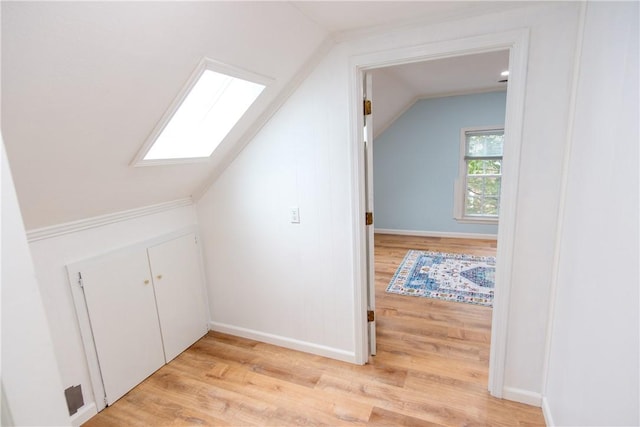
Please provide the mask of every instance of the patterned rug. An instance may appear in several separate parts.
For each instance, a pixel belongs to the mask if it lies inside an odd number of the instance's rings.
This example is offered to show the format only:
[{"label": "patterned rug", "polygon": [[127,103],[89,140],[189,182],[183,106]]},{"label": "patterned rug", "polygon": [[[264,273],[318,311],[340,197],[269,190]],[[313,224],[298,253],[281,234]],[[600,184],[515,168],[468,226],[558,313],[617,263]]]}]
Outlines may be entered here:
[{"label": "patterned rug", "polygon": [[495,257],[420,251],[410,250],[397,270],[386,291],[390,293],[424,297],[482,305],[491,307],[493,303],[495,277]]}]

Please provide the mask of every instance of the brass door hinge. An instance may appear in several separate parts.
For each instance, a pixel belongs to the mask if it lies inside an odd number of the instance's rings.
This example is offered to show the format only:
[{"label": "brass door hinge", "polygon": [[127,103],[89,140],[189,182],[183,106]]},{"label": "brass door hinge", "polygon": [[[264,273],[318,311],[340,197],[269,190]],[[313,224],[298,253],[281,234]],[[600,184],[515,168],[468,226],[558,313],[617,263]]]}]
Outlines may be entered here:
[{"label": "brass door hinge", "polygon": [[366,100],[366,98],[363,102],[363,113],[365,116],[370,115],[371,115],[372,111],[372,103],[370,100]]},{"label": "brass door hinge", "polygon": [[373,310],[368,310],[367,313],[367,322],[373,322],[375,319],[375,315]]},{"label": "brass door hinge", "polygon": [[366,225],[372,225],[373,223],[373,213],[371,212],[366,212],[365,217],[365,221]]}]

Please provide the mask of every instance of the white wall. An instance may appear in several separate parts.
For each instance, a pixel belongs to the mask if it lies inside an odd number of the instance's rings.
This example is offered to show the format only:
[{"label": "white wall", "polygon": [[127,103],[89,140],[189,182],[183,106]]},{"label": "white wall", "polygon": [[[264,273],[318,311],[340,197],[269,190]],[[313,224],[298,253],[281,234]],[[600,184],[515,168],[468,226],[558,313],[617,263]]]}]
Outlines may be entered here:
[{"label": "white wall", "polygon": [[639,366],[639,276],[638,272],[639,248],[639,200],[638,147],[640,138],[638,129],[639,105],[638,69],[639,7],[638,2],[616,3],[588,3],[577,93],[571,153],[568,163],[565,204],[561,233],[556,297],[546,392],[545,412],[549,423],[562,426],[640,425]]},{"label": "white wall", "polygon": [[[351,253],[348,145],[345,140],[348,130],[348,113],[339,118],[325,108],[329,104],[336,111],[346,112],[348,87],[338,52],[333,52],[320,65],[280,111],[230,166],[198,203],[199,220],[206,224],[202,231],[208,280],[215,283],[209,291],[213,328],[266,340],[344,359],[353,360],[353,297]],[[289,209],[292,205],[300,207],[300,224],[289,223]]]},{"label": "white wall", "polygon": [[64,396],[64,388],[60,377],[50,333],[35,275],[11,174],[2,143],[1,158],[1,241],[2,249],[1,264],[2,268],[1,279],[2,302],[1,306],[2,366],[2,425],[31,425],[38,426],[53,425],[58,426],[69,425],[69,416]]},{"label": "white wall", "polygon": [[[356,342],[354,299],[354,268],[352,213],[351,174],[349,107],[349,61],[352,56],[390,49],[399,49],[420,44],[529,27],[531,31],[519,186],[520,195],[517,201],[518,225],[514,239],[515,245],[505,384],[511,398],[540,400],[548,308],[559,193],[579,7],[575,4],[551,4],[404,30],[346,41],[335,47],[297,91],[212,186],[198,203],[198,215],[203,236],[213,327],[301,348],[344,358],[353,358]],[[300,206],[301,224],[288,223],[289,206]]]},{"label": "white wall", "polygon": [[454,218],[455,202],[464,196],[464,192],[456,193],[454,187],[460,176],[461,140],[460,129],[481,126],[497,126],[504,127],[505,119],[506,92],[500,91],[431,98],[419,100],[374,141],[373,159],[375,229],[445,233],[470,233],[497,235],[498,224],[477,224],[461,223]]},{"label": "white wall", "polygon": [[[95,256],[191,226],[197,224],[194,206],[192,204],[171,209],[84,230],[31,242],[30,247],[40,285],[42,296],[64,387],[81,384],[86,409],[96,411],[89,406],[94,402],[87,362],[85,356],[68,278],[65,265]],[[30,231],[30,235],[34,235],[35,231]]]},{"label": "white wall", "polygon": [[[213,173],[227,164],[227,157],[235,154],[252,125],[260,124],[260,118],[288,87],[288,83],[328,35],[290,2],[206,1],[118,1],[2,2],[1,40],[2,120],[7,150],[14,167],[14,175],[27,229],[37,228],[186,197]],[[209,161],[155,168],[131,168],[129,164],[188,79],[203,56],[274,79],[216,150],[216,154]]]},{"label": "white wall", "polygon": [[373,122],[373,131],[374,141],[380,135],[403,114],[417,101],[416,91],[403,81],[396,76],[393,72],[385,68],[369,71],[372,75],[373,93],[370,97],[375,107],[375,119]]}]

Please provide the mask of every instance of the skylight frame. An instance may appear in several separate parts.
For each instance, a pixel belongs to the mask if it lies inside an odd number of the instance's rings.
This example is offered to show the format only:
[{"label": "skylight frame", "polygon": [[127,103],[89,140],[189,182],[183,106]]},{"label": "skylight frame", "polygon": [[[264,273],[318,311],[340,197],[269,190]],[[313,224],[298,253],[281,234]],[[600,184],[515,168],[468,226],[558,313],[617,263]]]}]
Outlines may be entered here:
[{"label": "skylight frame", "polygon": [[[208,162],[219,147],[223,144],[239,125],[242,125],[248,112],[253,109],[265,93],[274,80],[264,76],[205,57],[203,57],[186,82],[147,138],[131,163],[134,167]],[[261,92],[241,117],[231,128],[227,134],[209,156],[205,157],[175,158],[171,159],[145,159],[145,157],[170,121],[190,93],[201,77],[208,70],[265,86]]]}]

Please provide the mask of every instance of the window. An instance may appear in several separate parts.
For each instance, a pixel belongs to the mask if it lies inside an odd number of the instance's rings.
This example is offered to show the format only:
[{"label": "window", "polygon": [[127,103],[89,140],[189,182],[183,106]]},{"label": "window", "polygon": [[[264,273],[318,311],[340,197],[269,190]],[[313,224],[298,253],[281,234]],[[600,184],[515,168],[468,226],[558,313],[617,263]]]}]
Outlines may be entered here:
[{"label": "window", "polygon": [[504,137],[504,128],[470,128],[462,130],[460,176],[457,188],[463,191],[458,191],[456,196],[459,206],[456,213],[456,219],[463,221],[476,222],[497,222],[499,213],[502,172],[502,161]]},{"label": "window", "polygon": [[172,162],[208,158],[225,138],[259,96],[268,83],[265,79],[204,58],[184,89],[160,122],[139,154],[136,164],[163,164]]}]

